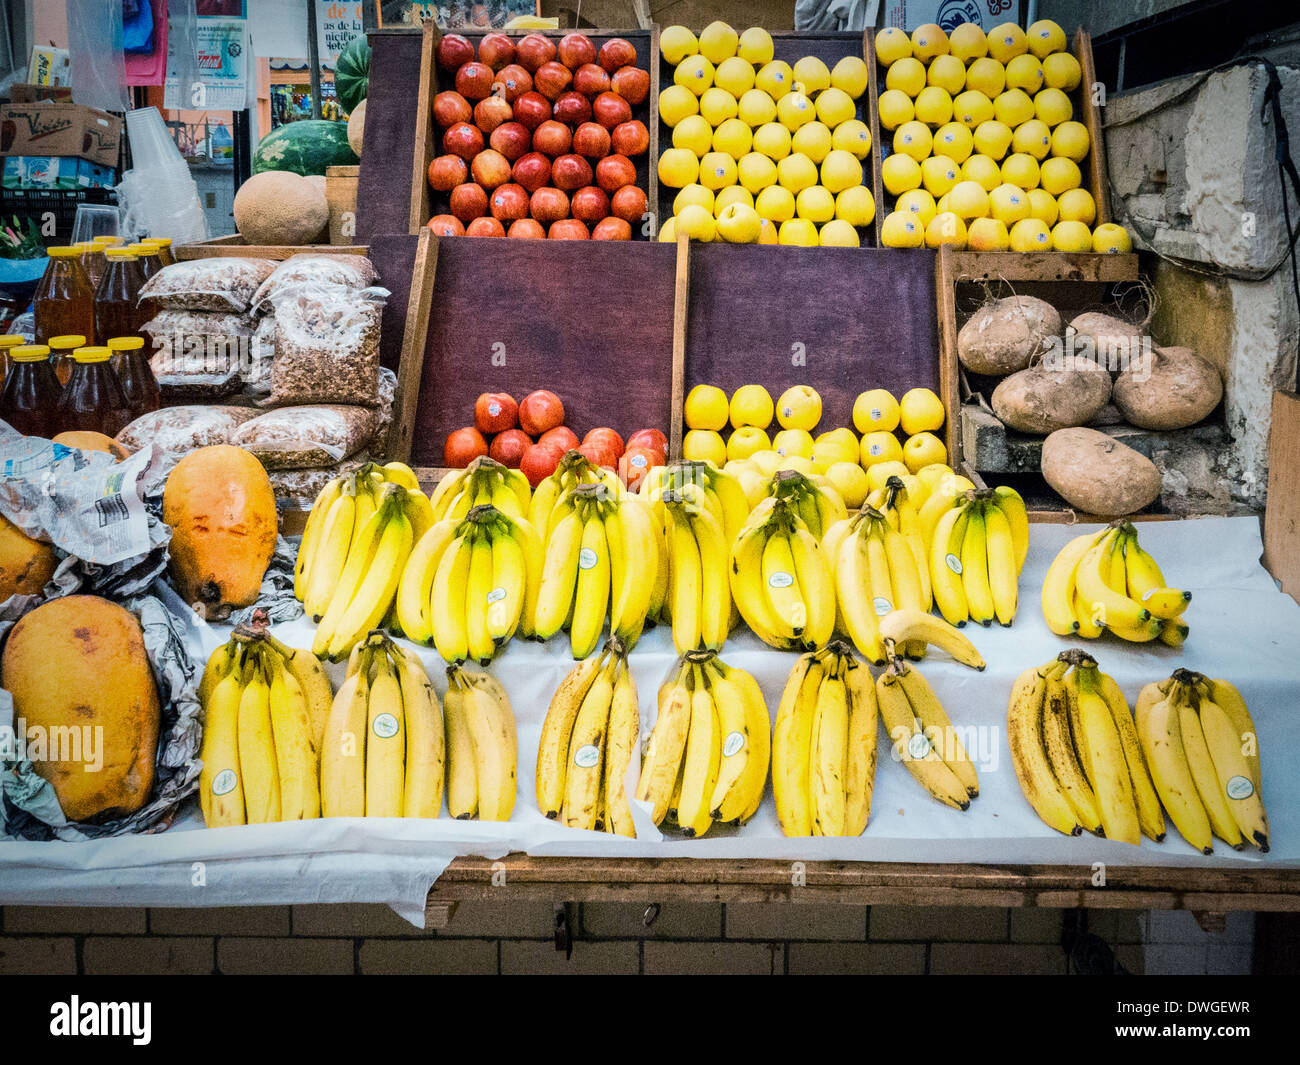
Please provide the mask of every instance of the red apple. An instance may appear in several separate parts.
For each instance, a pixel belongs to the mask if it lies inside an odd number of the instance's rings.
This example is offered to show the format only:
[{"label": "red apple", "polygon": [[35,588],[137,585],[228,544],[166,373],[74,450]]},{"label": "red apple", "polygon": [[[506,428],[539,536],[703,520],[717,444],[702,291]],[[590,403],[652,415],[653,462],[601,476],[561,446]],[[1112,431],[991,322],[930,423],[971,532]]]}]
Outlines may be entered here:
[{"label": "red apple", "polygon": [[434,217],[426,224],[438,237],[465,236],[465,228],[460,219],[451,214],[442,214]]},{"label": "red apple", "polygon": [[559,425],[544,432],[538,439],[538,444],[558,447],[562,453],[576,449],[580,442],[576,434],[567,426]]},{"label": "red apple", "polygon": [[518,423],[518,404],[508,393],[482,393],[475,402],[475,426],[484,434],[500,433],[515,428]]},{"label": "red apple", "polygon": [[505,222],[520,220],[528,217],[530,193],[520,185],[513,183],[506,183],[493,190],[490,201],[490,211],[494,217]]},{"label": "red apple", "polygon": [[491,95],[475,104],[473,112],[474,122],[484,134],[490,134],[504,123],[513,120],[513,106],[501,96]]},{"label": "red apple", "polygon": [[572,132],[568,126],[552,119],[541,123],[533,133],[533,149],[541,152],[553,159],[569,152],[572,145]]},{"label": "red apple", "polygon": [[548,239],[572,240],[577,239],[590,239],[590,234],[584,222],[574,219],[567,219],[552,223],[548,232]]},{"label": "red apple", "polygon": [[439,67],[448,71],[458,70],[461,66],[475,59],[475,50],[473,44],[464,36],[457,34],[447,34],[442,37],[437,47],[436,58]]},{"label": "red apple", "polygon": [[631,225],[640,225],[645,219],[648,204],[646,192],[634,184],[630,184],[618,189],[611,197],[611,215],[627,222]]},{"label": "red apple", "polygon": [[605,92],[596,97],[592,104],[592,109],[595,120],[608,129],[612,130],[621,123],[631,121],[632,117],[631,106],[627,99],[613,92]]},{"label": "red apple", "polygon": [[441,192],[448,192],[468,180],[468,165],[459,155],[444,155],[436,158],[431,162],[428,171],[428,183],[434,189]]},{"label": "red apple", "polygon": [[589,224],[594,224],[609,216],[609,199],[604,191],[594,186],[588,186],[579,189],[572,194],[571,207],[573,217]]},{"label": "red apple", "polygon": [[606,445],[595,443],[583,443],[576,450],[595,465],[603,468],[616,469],[618,456],[614,454],[613,450]]},{"label": "red apple", "polygon": [[555,393],[545,390],[537,390],[528,394],[519,404],[519,419],[520,427],[531,436],[538,437],[542,434],[564,423],[565,413],[563,403]]},{"label": "red apple", "polygon": [[479,430],[471,426],[459,429],[449,434],[444,446],[444,465],[450,468],[465,468],[476,458],[488,454],[488,446]]},{"label": "red apple", "polygon": [[633,65],[637,62],[637,54],[635,46],[625,38],[611,38],[601,45],[598,55],[598,60],[601,66],[611,75],[622,67]]},{"label": "red apple", "polygon": [[575,130],[572,140],[572,148],[574,152],[590,160],[599,160],[609,154],[611,146],[611,134],[602,126],[593,122],[585,122]]},{"label": "red apple", "polygon": [[535,130],[543,123],[552,117],[552,106],[550,100],[534,90],[526,92],[514,101],[514,119],[524,125],[531,130]]},{"label": "red apple", "polygon": [[468,163],[484,149],[484,135],[476,126],[463,122],[452,126],[443,134],[442,145],[444,153],[456,155]]},{"label": "red apple", "polygon": [[572,126],[576,126],[591,119],[592,115],[592,106],[588,98],[577,92],[571,92],[562,93],[555,101],[553,109],[553,118]]},{"label": "red apple", "polygon": [[515,60],[516,54],[516,45],[509,37],[501,33],[488,33],[480,41],[478,51],[478,60],[497,72]]},{"label": "red apple", "polygon": [[555,58],[557,50],[555,43],[544,35],[536,33],[530,33],[521,39],[516,46],[516,60],[530,72],[535,74],[541,66]]},{"label": "red apple", "polygon": [[519,468],[525,451],[533,446],[531,438],[520,429],[510,429],[502,432],[494,438],[489,450],[489,456],[509,468]]},{"label": "red apple", "polygon": [[555,471],[565,452],[553,446],[539,443],[527,448],[522,456],[519,468],[525,475],[534,489]]},{"label": "red apple", "polygon": [[569,217],[569,199],[565,193],[554,187],[545,187],[535,190],[530,199],[530,213],[533,218],[545,225]]},{"label": "red apple", "polygon": [[513,104],[520,96],[532,90],[533,84],[532,78],[528,71],[516,63],[512,63],[501,69],[496,75],[493,83],[503,87],[501,91],[509,102]]},{"label": "red apple", "polygon": [[593,444],[606,447],[613,451],[616,459],[624,453],[624,443],[622,438],[613,428],[599,427],[589,431],[583,439],[583,444]]},{"label": "red apple", "polygon": [[472,181],[458,186],[450,192],[450,212],[462,222],[467,224],[479,217],[486,215],[488,210],[488,198],[486,190]]},{"label": "red apple", "polygon": [[494,71],[485,64],[477,62],[469,62],[460,67],[455,76],[455,86],[457,91],[469,101],[483,100],[491,94]]},{"label": "red apple", "polygon": [[634,164],[624,155],[610,155],[600,160],[596,166],[596,183],[609,194],[613,194],[623,187],[636,183],[636,170]]},{"label": "red apple", "polygon": [[568,154],[555,159],[552,170],[552,180],[556,187],[567,192],[572,192],[577,189],[592,184],[593,174],[590,163],[580,155]]},{"label": "red apple", "polygon": [[473,115],[472,105],[460,93],[453,90],[449,90],[438,93],[435,97],[433,104],[433,117],[439,127],[446,129],[458,123],[469,122]]},{"label": "red apple", "polygon": [[635,491],[652,468],[664,465],[666,460],[662,454],[647,448],[637,448],[629,447],[619,459],[618,474],[630,491]]},{"label": "red apple", "polygon": [[502,224],[498,219],[485,216],[472,220],[466,228],[466,235],[470,237],[505,237],[505,230]]},{"label": "red apple", "polygon": [[550,182],[552,169],[551,160],[540,152],[534,151],[526,154],[516,161],[512,169],[512,179],[531,194]]},{"label": "red apple", "polygon": [[575,90],[590,99],[610,89],[611,85],[610,75],[599,65],[592,63],[583,65],[575,71],[573,84]]},{"label": "red apple", "polygon": [[486,189],[491,190],[510,181],[511,163],[500,151],[490,148],[475,156],[470,165],[471,173],[475,181]]},{"label": "red apple", "polygon": [[611,86],[613,91],[627,100],[630,105],[637,106],[646,100],[650,89],[650,76],[648,71],[632,66],[627,66],[616,71],[611,79]]},{"label": "red apple", "polygon": [[620,218],[611,216],[601,219],[593,228],[591,236],[593,240],[630,240],[632,236],[631,224]]},{"label": "red apple", "polygon": [[558,60],[573,71],[584,64],[595,63],[597,55],[594,43],[585,34],[577,33],[568,33],[560,40],[557,50]]},{"label": "red apple", "polygon": [[564,92],[568,89],[572,79],[572,72],[565,66],[553,60],[544,64],[534,74],[534,88],[548,99],[554,101]]},{"label": "red apple", "polygon": [[512,163],[528,153],[531,146],[532,134],[526,127],[516,121],[507,121],[493,131],[489,140],[491,147],[502,154]]},{"label": "red apple", "polygon": [[626,445],[628,450],[637,447],[646,448],[666,454],[668,443],[667,436],[660,430],[653,428],[646,428],[635,431],[627,440]]},{"label": "red apple", "polygon": [[649,146],[649,134],[644,124],[638,120],[633,120],[628,122],[621,123],[615,127],[611,133],[611,146],[614,153],[626,156],[637,156],[645,153]]},{"label": "red apple", "polygon": [[507,236],[512,238],[527,239],[544,239],[546,235],[545,230],[539,222],[532,218],[525,218],[512,222],[507,232]]}]

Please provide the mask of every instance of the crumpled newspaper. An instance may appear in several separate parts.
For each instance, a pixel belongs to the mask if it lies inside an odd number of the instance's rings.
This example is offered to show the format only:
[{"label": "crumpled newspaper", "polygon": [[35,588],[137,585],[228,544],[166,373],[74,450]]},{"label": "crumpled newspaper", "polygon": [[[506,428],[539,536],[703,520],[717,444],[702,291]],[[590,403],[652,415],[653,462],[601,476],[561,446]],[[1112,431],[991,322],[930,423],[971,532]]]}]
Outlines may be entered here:
[{"label": "crumpled newspaper", "polygon": [[[11,694],[0,688],[0,836],[40,841],[55,839],[72,841],[163,830],[170,826],[182,801],[197,790],[201,764],[202,713],[197,696],[197,684],[203,664],[193,662],[186,646],[183,623],[153,594],[126,600],[120,604],[140,617],[146,649],[158,688],[161,716],[154,786],[149,801],[132,815],[98,825],[66,820],[52,786],[37,774],[30,760],[22,759]],[[4,607],[12,607],[13,598]]]}]

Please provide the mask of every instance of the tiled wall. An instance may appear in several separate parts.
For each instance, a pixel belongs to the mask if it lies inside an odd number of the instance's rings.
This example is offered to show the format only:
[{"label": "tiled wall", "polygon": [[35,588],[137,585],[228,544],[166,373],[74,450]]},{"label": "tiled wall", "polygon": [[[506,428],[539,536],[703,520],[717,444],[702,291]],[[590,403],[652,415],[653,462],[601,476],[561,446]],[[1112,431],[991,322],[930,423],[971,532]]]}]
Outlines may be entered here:
[{"label": "tiled wall", "polygon": [[[574,943],[568,960],[553,946],[554,907],[549,903],[461,903],[445,930],[423,933],[381,905],[332,905],[223,909],[79,909],[9,906],[0,911],[0,974],[291,973],[724,973],[733,974],[866,973],[932,974],[987,973],[1065,974],[1068,962],[1060,945],[1063,910],[778,904],[665,904],[647,926],[645,905],[593,903],[570,906]],[[1230,913],[1224,932],[1205,933],[1189,912],[1099,911],[1089,912],[1089,931],[1103,939],[1129,973],[1189,974],[1251,971],[1254,916]]]}]

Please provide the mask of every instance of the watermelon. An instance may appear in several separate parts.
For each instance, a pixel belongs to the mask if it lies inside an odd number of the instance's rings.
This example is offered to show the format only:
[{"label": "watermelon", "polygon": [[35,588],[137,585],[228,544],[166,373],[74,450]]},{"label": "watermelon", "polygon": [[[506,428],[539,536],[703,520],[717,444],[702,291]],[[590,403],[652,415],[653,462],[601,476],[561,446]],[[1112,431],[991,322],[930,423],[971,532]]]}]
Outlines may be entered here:
[{"label": "watermelon", "polygon": [[289,171],[305,176],[324,175],[327,167],[339,165],[356,165],[359,161],[348,142],[346,123],[323,120],[300,120],[282,126],[263,137],[254,152],[252,170],[254,174],[272,170]]},{"label": "watermelon", "polygon": [[335,84],[337,96],[345,112],[351,113],[367,97],[371,49],[367,38],[364,34],[351,40],[339,55],[335,70]]}]

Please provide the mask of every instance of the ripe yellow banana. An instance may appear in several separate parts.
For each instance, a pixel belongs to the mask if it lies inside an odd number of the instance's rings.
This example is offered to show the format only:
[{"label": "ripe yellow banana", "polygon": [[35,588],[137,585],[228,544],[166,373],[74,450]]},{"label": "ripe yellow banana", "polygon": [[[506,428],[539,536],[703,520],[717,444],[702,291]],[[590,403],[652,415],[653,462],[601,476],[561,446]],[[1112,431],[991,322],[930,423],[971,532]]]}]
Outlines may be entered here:
[{"label": "ripe yellow banana", "polygon": [[1205,854],[1212,854],[1213,844],[1210,820],[1198,792],[1184,748],[1178,702],[1172,697],[1161,696],[1153,701],[1140,699],[1135,713],[1135,722],[1141,745],[1162,803],[1170,818],[1188,843]]},{"label": "ripe yellow banana", "polygon": [[880,621],[875,605],[877,594],[872,582],[872,573],[868,552],[868,539],[864,525],[859,525],[843,536],[838,548],[836,560],[836,582],[839,611],[846,633],[852,640],[859,653],[876,664],[883,664],[886,658],[880,630]]},{"label": "ripe yellow banana", "polygon": [[497,521],[489,529],[492,560],[491,590],[488,594],[487,627],[495,652],[499,652],[517,631],[526,602],[528,584],[527,561],[523,545],[517,538],[513,528]]},{"label": "ripe yellow banana", "polygon": [[490,632],[489,615],[493,602],[490,598],[495,588],[493,551],[486,527],[479,525],[474,530],[470,553],[469,571],[466,587],[465,612],[469,657],[483,665],[491,661],[497,645]]},{"label": "ripe yellow banana", "polygon": [[369,692],[368,705],[365,769],[365,812],[368,817],[402,817],[405,786],[404,771],[406,741],[401,687],[389,657],[383,653],[376,655],[376,673]]},{"label": "ripe yellow banana", "polygon": [[770,762],[771,724],[761,690],[752,676],[744,671],[732,668],[715,659],[706,664],[706,679],[717,708],[721,743],[721,758],[718,777],[709,805],[712,818],[722,823],[743,822],[760,803]]},{"label": "ripe yellow banana", "polygon": [[847,782],[848,728],[848,700],[844,680],[837,672],[827,672],[821,683],[815,707],[810,765],[811,803],[813,811],[813,834],[825,836],[841,836],[845,834]]},{"label": "ripe yellow banana", "polygon": [[903,764],[918,782],[935,798],[947,805],[963,811],[970,807],[970,798],[967,788],[943,760],[932,742],[916,719],[915,713],[893,665],[876,681],[877,702],[881,718],[892,743],[892,756]]},{"label": "ripe yellow banana", "polygon": [[1254,786],[1252,770],[1243,754],[1241,737],[1224,710],[1208,698],[1196,696],[1199,700],[1197,708],[1202,731],[1218,779],[1220,792],[1242,837],[1256,844],[1265,853],[1269,848],[1269,830],[1267,817],[1259,790]]},{"label": "ripe yellow banana", "polygon": [[918,610],[898,609],[882,618],[880,624],[881,638],[891,640],[900,647],[909,644],[922,643],[939,647],[960,663],[981,671],[986,668],[986,662],[969,639],[955,627],[942,619]]},{"label": "ripe yellow banana", "polygon": [[802,656],[790,674],[781,698],[773,728],[772,751],[772,784],[777,814],[783,833],[789,837],[810,836],[813,832],[813,813],[810,794],[810,765],[817,700],[825,669],[812,653]]},{"label": "ripe yellow banana", "polygon": [[1026,506],[1023,499],[1015,489],[1008,486],[999,486],[993,489],[996,505],[1002,512],[1008,523],[1014,546],[1015,569],[1018,574],[1023,567],[1027,554],[1029,539],[1029,525]]},{"label": "ripe yellow banana", "polygon": [[452,664],[463,662],[470,653],[466,603],[473,544],[473,527],[463,527],[443,552],[437,565],[430,593],[429,617],[434,645],[444,660]]},{"label": "ripe yellow banana", "polygon": [[1048,674],[1042,714],[1042,732],[1045,751],[1054,776],[1071,807],[1078,823],[1086,830],[1098,835],[1103,834],[1101,814],[1096,797],[1085,773],[1070,730],[1068,692],[1060,676],[1053,672]]},{"label": "ripe yellow banana", "polygon": [[1018,603],[1018,584],[1019,566],[1016,559],[1017,550],[1009,521],[1000,507],[990,504],[985,511],[987,562],[988,578],[997,619],[1002,626],[1010,626],[1015,616]]},{"label": "ripe yellow banana", "polygon": [[418,658],[397,648],[398,660],[395,664],[404,714],[405,745],[402,817],[438,818],[442,808],[445,764],[445,735],[441,709],[435,690]]},{"label": "ripe yellow banana", "polygon": [[1013,687],[1008,706],[1007,731],[1013,766],[1024,795],[1040,818],[1049,826],[1066,835],[1075,836],[1081,834],[1083,830],[1051,767],[1044,744],[1043,731],[1043,712],[1046,693],[1046,675],[1059,665],[1054,662],[1046,666],[1028,669],[1018,677]]},{"label": "ripe yellow banana", "polygon": [[312,727],[305,695],[295,676],[287,669],[279,654],[273,651],[263,657],[270,674],[269,705],[279,784],[282,820],[307,820],[319,818],[320,809],[317,757],[312,736]]},{"label": "ripe yellow banana", "polygon": [[703,574],[699,548],[684,507],[675,504],[667,507],[672,524],[669,530],[671,565],[670,590],[670,604],[674,645],[680,655],[700,647],[702,629],[702,602]]},{"label": "ripe yellow banana", "polygon": [[543,724],[538,750],[535,776],[538,807],[545,816],[552,819],[559,818],[564,799],[570,741],[579,710],[588,691],[604,663],[607,654],[602,653],[578,664],[568,673],[552,697]]},{"label": "ripe yellow banana", "polygon": [[547,540],[545,563],[539,593],[535,634],[544,641],[559,632],[567,618],[573,604],[584,534],[583,520],[575,510],[564,516],[555,527],[554,532]]},{"label": "ripe yellow banana", "polygon": [[1177,704],[1180,731],[1187,764],[1214,834],[1239,851],[1244,845],[1239,829],[1228,805],[1228,800],[1221,787],[1196,710],[1189,702],[1192,693],[1180,686]]},{"label": "ripe yellow banana", "polygon": [[352,484],[348,483],[337,498],[331,503],[323,520],[318,542],[313,547],[310,573],[305,586],[303,599],[305,612],[317,622],[323,617],[337,588],[348,557],[356,514],[356,493]]},{"label": "ripe yellow banana", "polygon": [[969,506],[954,506],[943,513],[934,529],[930,542],[929,559],[932,586],[935,602],[944,618],[953,626],[964,626],[970,615],[962,574],[963,567],[962,548],[969,520]]},{"label": "ripe yellow banana", "polygon": [[904,692],[924,735],[929,739],[934,750],[965,789],[968,796],[973,799],[979,795],[979,783],[976,768],[933,689],[923,675],[915,668],[905,667],[898,670],[898,682]]},{"label": "ripe yellow banana", "polygon": [[448,690],[443,703],[446,738],[445,746],[447,803],[450,816],[456,819],[470,819],[476,816],[478,809],[478,790],[474,743],[470,733],[469,720],[471,709],[467,704],[466,687],[459,682],[457,672],[448,674]]},{"label": "ripe yellow banana", "polygon": [[477,816],[486,821],[509,821],[516,799],[517,739],[513,711],[501,686],[490,675],[460,671],[465,688],[465,718],[473,748],[477,791]]},{"label": "ripe yellow banana", "polygon": [[982,503],[971,504],[966,532],[962,542],[961,556],[963,589],[966,597],[970,619],[988,627],[997,614],[989,578],[985,508]]},{"label": "ripe yellow banana", "polygon": [[877,757],[877,732],[878,710],[875,687],[868,668],[846,656],[848,662],[846,678],[849,706],[845,784],[844,836],[860,836],[869,822]]},{"label": "ripe yellow banana", "polygon": [[610,576],[610,549],[597,505],[593,504],[588,511],[584,524],[574,596],[573,617],[570,630],[571,651],[575,659],[584,659],[594,652],[599,643],[607,613],[611,589]]},{"label": "ripe yellow banana", "polygon": [[1085,763],[1098,805],[1106,838],[1139,845],[1141,833],[1134,792],[1121,739],[1112,714],[1101,694],[1094,672],[1088,668],[1070,673],[1076,685],[1080,730],[1076,738],[1078,744],[1087,751]]},{"label": "ripe yellow banana", "polygon": [[241,675],[237,670],[226,673],[202,702],[205,712],[201,754],[203,764],[199,784],[200,803],[205,823],[208,827],[222,827],[245,824],[245,812],[238,743],[238,723],[243,689]]},{"label": "ripe yellow banana", "polygon": [[604,758],[614,686],[614,673],[619,659],[612,657],[597,674],[583,698],[570,736],[565,769],[564,797],[561,812],[561,820],[566,826],[588,830],[597,829],[599,795],[603,778]]},{"label": "ripe yellow banana", "polygon": [[636,795],[638,800],[652,805],[652,821],[657,825],[663,822],[674,794],[686,745],[691,715],[691,691],[685,679],[691,675],[689,665],[681,665],[674,680],[660,688],[657,715],[642,763]]},{"label": "ripe yellow banana", "polygon": [[688,838],[703,836],[711,825],[710,802],[718,776],[721,748],[717,711],[699,666],[694,666],[690,724],[682,763],[680,787],[677,804],[677,823]]},{"label": "ripe yellow banana", "polygon": [[626,776],[639,739],[639,708],[637,691],[626,657],[619,661],[609,718],[608,735],[606,741],[604,778],[602,788],[604,799],[604,827],[609,833],[635,838],[636,834],[627,793]]},{"label": "ripe yellow banana", "polygon": [[806,623],[801,638],[806,649],[813,649],[825,646],[833,636],[836,610],[836,595],[832,574],[817,539],[809,532],[796,527],[790,534],[790,545],[797,585],[804,604]]},{"label": "ripe yellow banana", "polygon": [[281,820],[279,780],[271,718],[270,691],[261,666],[256,657],[246,668],[244,685],[238,713],[238,750],[247,824],[259,824]]},{"label": "ripe yellow banana", "polygon": [[329,510],[342,493],[347,478],[345,474],[330,480],[321,490],[312,505],[302,536],[295,562],[294,577],[294,593],[299,600],[305,599],[311,578],[310,571],[315,555],[320,543],[322,530]]},{"label": "ripe yellow banana", "polygon": [[369,654],[363,652],[361,667],[344,681],[334,699],[321,747],[321,814],[325,817],[357,817],[365,815],[365,748],[369,687]]}]

